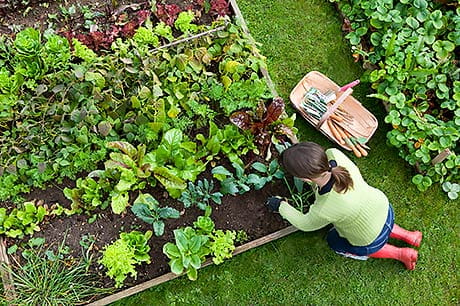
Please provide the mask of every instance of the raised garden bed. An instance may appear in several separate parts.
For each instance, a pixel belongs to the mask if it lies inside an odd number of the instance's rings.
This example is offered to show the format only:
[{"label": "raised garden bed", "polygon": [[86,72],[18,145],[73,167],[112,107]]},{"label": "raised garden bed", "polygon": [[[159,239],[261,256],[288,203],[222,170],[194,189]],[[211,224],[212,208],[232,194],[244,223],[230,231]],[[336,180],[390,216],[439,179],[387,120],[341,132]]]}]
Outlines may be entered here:
[{"label": "raised garden bed", "polygon": [[[110,111],[119,113],[128,110],[137,114],[131,118],[124,113],[121,117],[121,122],[115,122],[119,117],[111,112],[108,119],[93,123],[87,134],[77,139],[76,143],[82,144],[94,141],[93,147],[89,147],[88,154],[95,154],[94,148],[98,148],[98,154],[104,154],[104,158],[94,158],[93,162],[85,165],[78,170],[86,170],[83,172],[74,170],[67,175],[73,179],[54,173],[57,180],[42,178],[36,182],[41,188],[31,188],[22,180],[27,173],[41,174],[45,173],[52,162],[39,162],[38,166],[44,168],[37,172],[33,172],[33,163],[29,158],[27,148],[18,150],[18,154],[24,154],[24,158],[17,160],[15,164],[6,165],[3,174],[13,179],[25,191],[30,191],[23,194],[24,200],[37,206],[45,208],[47,212],[43,223],[36,222],[39,227],[21,228],[7,228],[2,219],[2,228],[7,235],[6,244],[10,258],[19,263],[23,262],[20,252],[25,249],[30,237],[24,234],[36,231],[33,235],[35,241],[44,241],[44,246],[50,246],[57,256],[64,255],[56,253],[59,244],[64,241],[66,258],[79,258],[81,254],[83,237],[91,237],[92,241],[91,246],[87,251],[95,257],[89,267],[90,274],[97,275],[105,289],[114,287],[115,281],[105,275],[106,269],[98,260],[101,256],[101,252],[118,238],[120,233],[125,232],[138,231],[142,233],[153,230],[152,225],[142,221],[131,210],[139,193],[136,189],[142,190],[142,194],[150,194],[163,206],[168,206],[179,211],[180,217],[176,219],[168,219],[164,221],[164,234],[158,237],[154,235],[149,239],[148,244],[151,249],[148,253],[151,263],[136,264],[137,278],[128,277],[122,282],[123,288],[132,287],[94,304],[102,305],[144,289],[161,281],[172,278],[167,258],[163,252],[163,245],[174,240],[173,229],[192,226],[197,217],[205,213],[197,207],[184,208],[183,201],[178,201],[179,195],[185,191],[184,183],[190,182],[215,179],[216,175],[211,171],[223,165],[227,170],[232,170],[232,164],[229,159],[235,162],[241,161],[245,166],[245,172],[256,172],[252,167],[255,163],[268,165],[270,160],[275,160],[278,152],[275,148],[276,145],[280,146],[289,142],[295,137],[289,129],[293,122],[283,111],[283,105],[280,100],[270,98],[276,95],[256,49],[253,40],[237,33],[238,27],[221,22],[212,29],[206,28],[207,33],[201,34],[197,31],[181,37],[179,33],[173,32],[175,38],[172,43],[163,37],[159,38],[159,43],[154,43],[146,49],[139,49],[146,56],[150,53],[162,52],[163,59],[168,62],[168,56],[177,59],[181,59],[188,63],[186,57],[188,53],[180,53],[190,45],[195,46],[204,41],[201,53],[206,48],[210,49],[215,46],[212,42],[213,38],[223,43],[226,54],[213,56],[225,59],[239,53],[240,48],[252,50],[252,54],[243,71],[237,69],[243,69],[242,64],[233,60],[222,66],[220,62],[211,63],[207,69],[211,74],[222,74],[218,80],[223,82],[225,86],[229,87],[231,83],[250,76],[251,80],[257,80],[265,74],[268,85],[256,100],[255,105],[243,104],[243,107],[227,108],[227,105],[221,106],[217,115],[194,114],[187,119],[199,119],[206,124],[208,119],[212,117],[217,127],[222,128],[231,124],[230,120],[243,129],[239,133],[248,139],[253,139],[253,144],[247,143],[242,146],[233,147],[229,152],[216,151],[212,154],[207,137],[211,137],[208,124],[197,126],[184,121],[187,128],[180,132],[176,121],[171,120],[164,124],[171,126],[175,133],[173,138],[179,134],[185,139],[194,140],[197,147],[206,147],[207,152],[194,160],[194,165],[199,168],[206,164],[205,170],[190,174],[191,169],[181,168],[177,170],[173,165],[169,165],[168,180],[160,179],[166,175],[164,168],[160,165],[153,166],[159,158],[160,154],[156,147],[148,147],[147,153],[151,153],[149,167],[143,167],[149,162],[129,166],[136,169],[138,177],[136,182],[130,183],[126,190],[121,190],[121,186],[123,169],[113,165],[120,162],[119,155],[108,155],[114,152],[124,152],[136,161],[143,162],[140,156],[141,144],[150,142],[150,139],[136,129],[136,123],[145,120],[144,113],[149,112],[140,106],[147,101],[142,101],[144,96],[150,99],[151,95],[159,94],[155,99],[167,94],[175,96],[167,101],[170,105],[167,115],[170,119],[176,118],[175,111],[179,112],[184,106],[181,101],[183,94],[179,91],[168,92],[168,89],[153,84],[160,84],[161,80],[151,83],[147,80],[144,87],[140,78],[139,84],[135,89],[124,87],[122,93],[113,94],[113,98],[120,100],[130,98],[130,105],[120,104]],[[260,182],[245,182],[250,191],[235,195],[223,195],[221,205],[212,204],[212,212],[211,217],[215,224],[216,229],[242,231],[249,237],[250,243],[239,246],[234,253],[238,253],[244,250],[283,236],[295,230],[288,225],[279,215],[270,213],[264,205],[266,198],[273,195],[290,196],[283,180],[267,179],[264,187],[256,187]],[[73,63],[69,66],[73,69],[71,77],[64,74],[64,78],[69,77],[72,84],[83,82],[91,83],[93,96],[102,104],[108,100],[97,96],[107,96],[107,89],[120,83],[113,82],[105,73],[111,74],[106,70],[97,70],[91,63],[101,58],[83,48],[85,54],[74,60],[82,62],[86,65],[83,72],[82,65]],[[143,71],[138,59],[142,59],[142,54],[137,53],[133,56],[123,48],[129,48],[120,42],[115,50],[109,51],[103,44],[97,45],[93,42],[86,42],[82,39],[87,46],[100,54],[109,54],[101,63],[99,67],[107,67],[114,62],[125,73],[129,80],[135,79],[136,75],[145,76],[147,69]],[[78,180],[84,181],[91,171],[91,178],[99,179],[93,189],[108,183],[112,189],[120,193],[113,195],[113,191],[103,190],[98,194],[104,197],[98,202],[90,202],[94,206],[89,209],[80,205],[84,202]],[[49,77],[52,81],[36,79],[29,84],[28,88],[22,88],[20,94],[44,96],[52,102],[56,95],[62,91],[61,85]],[[202,63],[193,62],[190,66],[174,69],[174,74],[169,74],[171,78],[181,78],[181,71],[193,74],[192,79],[196,80],[202,71]],[[12,196],[0,204],[6,215],[11,213],[12,209],[21,202],[19,193],[14,194],[15,190],[3,191],[3,197],[6,193],[11,192]],[[85,128],[84,119],[90,109],[81,110],[77,113],[64,108],[63,113],[69,112],[70,118],[80,117],[75,119],[78,124],[78,132]],[[230,0],[231,11],[235,13],[243,24],[243,31],[247,30],[235,2]],[[200,11],[202,15],[200,20],[204,22],[211,20],[216,16],[204,14],[213,10],[202,8]],[[228,98],[221,94],[216,98],[209,94],[206,98],[218,109],[218,100]],[[181,150],[187,147],[191,144],[183,142],[181,148],[175,147],[176,153],[185,156],[192,151],[197,152],[191,149],[186,152]],[[212,192],[224,189],[229,186],[229,180],[220,183],[215,181],[216,186]],[[79,37],[73,34],[77,28],[64,31],[73,35],[66,35],[70,42],[76,45],[77,43],[74,39]],[[178,49],[177,53],[171,53],[160,51],[162,45],[167,45]],[[97,136],[103,136],[104,143],[113,143],[105,148],[99,147],[100,143],[93,139]],[[67,171],[68,163],[58,163],[54,171]],[[172,144],[168,139],[161,141],[156,139],[156,146],[167,145],[171,148]],[[232,37],[235,36],[236,43],[225,45],[226,37]],[[117,62],[117,58],[110,54],[112,52],[122,54],[121,62]],[[74,85],[70,85],[67,90],[62,96],[63,102],[67,97],[67,91],[72,91]],[[163,124],[157,116],[152,115],[155,124]],[[56,112],[54,118],[59,114],[61,122],[66,116]],[[142,40],[135,40],[134,48],[141,44]],[[198,141],[198,134],[204,134],[204,140]],[[137,26],[143,25],[143,21],[136,19]],[[78,168],[72,159],[69,164],[75,168]],[[185,31],[193,27],[188,23],[185,27]],[[115,176],[109,176],[113,171],[118,171]],[[169,130],[163,129],[163,137]],[[99,206],[104,206],[103,201],[108,208],[103,209]],[[136,149],[136,154],[127,154]],[[220,143],[226,139],[217,138]],[[101,172],[108,176],[103,179]],[[123,162],[127,162],[127,157],[123,157]],[[23,169],[32,171],[21,173]],[[124,200],[120,207],[120,197]],[[133,143],[132,147],[128,145],[128,141]],[[209,260],[201,265],[210,264]],[[259,106],[265,104],[265,110]],[[173,1],[180,6],[180,1]],[[8,282],[7,276],[2,281]],[[15,236],[22,239],[11,239]],[[62,134],[58,140],[64,139]],[[122,164],[121,168],[129,168]],[[251,136],[250,130],[256,135]],[[251,52],[246,51],[246,55],[251,54]],[[197,96],[202,91],[196,91]],[[170,84],[177,84],[174,80]],[[197,3],[205,2],[196,0]],[[236,133],[233,129],[232,136]],[[39,214],[34,212],[34,217]],[[16,245],[18,250],[13,250]],[[246,58],[238,58],[244,61]],[[112,106],[106,106],[109,110]],[[246,111],[252,109],[252,113]],[[95,176],[95,170],[99,171]],[[176,68],[181,67],[178,63]],[[84,56],[90,54],[89,58]],[[146,4],[139,4],[140,7]],[[63,89],[68,85],[64,84]],[[158,92],[162,90],[162,95]],[[254,98],[250,96],[246,99]],[[49,108],[47,112],[52,112]],[[34,149],[29,149],[32,153]],[[250,71],[249,75],[245,72]],[[123,38],[123,36],[114,38]],[[182,43],[174,43],[178,41]]]}]

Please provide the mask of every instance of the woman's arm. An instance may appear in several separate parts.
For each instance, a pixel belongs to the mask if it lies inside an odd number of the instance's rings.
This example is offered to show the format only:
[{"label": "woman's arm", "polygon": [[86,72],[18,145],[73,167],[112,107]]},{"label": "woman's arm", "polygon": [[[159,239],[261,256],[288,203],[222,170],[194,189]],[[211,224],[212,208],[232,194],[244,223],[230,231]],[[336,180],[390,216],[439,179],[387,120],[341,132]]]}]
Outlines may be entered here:
[{"label": "woman's arm", "polygon": [[325,218],[320,216],[317,209],[314,204],[310,207],[310,211],[306,214],[302,213],[284,201],[282,201],[279,208],[279,212],[283,218],[290,222],[295,227],[303,231],[312,231],[317,230],[327,225],[331,222]]}]

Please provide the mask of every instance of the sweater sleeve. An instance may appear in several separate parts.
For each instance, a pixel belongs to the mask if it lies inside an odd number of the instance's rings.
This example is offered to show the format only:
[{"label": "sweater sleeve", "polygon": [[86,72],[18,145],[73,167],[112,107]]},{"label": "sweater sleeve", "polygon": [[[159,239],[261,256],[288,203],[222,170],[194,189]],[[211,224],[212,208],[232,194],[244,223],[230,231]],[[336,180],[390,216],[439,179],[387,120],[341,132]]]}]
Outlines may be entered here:
[{"label": "sweater sleeve", "polygon": [[312,231],[317,230],[327,225],[331,222],[319,214],[319,210],[314,204],[310,207],[310,211],[306,214],[303,214],[293,207],[284,201],[280,203],[279,211],[282,217],[288,221],[294,226],[299,229],[303,231]]}]

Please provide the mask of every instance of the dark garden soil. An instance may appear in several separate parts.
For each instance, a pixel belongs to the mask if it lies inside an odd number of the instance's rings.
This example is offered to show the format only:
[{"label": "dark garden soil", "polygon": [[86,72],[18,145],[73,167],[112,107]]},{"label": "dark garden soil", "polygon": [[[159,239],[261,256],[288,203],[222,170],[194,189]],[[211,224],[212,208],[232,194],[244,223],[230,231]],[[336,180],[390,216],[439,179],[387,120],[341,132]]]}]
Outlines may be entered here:
[{"label": "dark garden soil", "polygon": [[[135,217],[128,208],[126,213],[122,215],[115,215],[108,207],[105,211],[97,211],[98,217],[92,224],[88,222],[89,216],[83,215],[48,217],[34,237],[45,237],[45,246],[50,246],[54,250],[65,238],[65,245],[69,247],[71,256],[78,258],[82,256],[82,248],[80,244],[83,235],[92,235],[96,238],[93,250],[94,258],[91,270],[99,275],[103,282],[104,287],[113,287],[114,282],[105,275],[104,267],[96,262],[102,248],[119,238],[119,233],[134,230],[144,231],[153,230],[151,226]],[[274,195],[289,196],[288,191],[283,181],[277,180],[267,185],[261,190],[252,190],[242,195],[223,197],[221,205],[212,204],[213,211],[211,216],[216,225],[216,229],[243,230],[247,233],[249,240],[254,240],[286,227],[288,223],[278,214],[270,212],[264,204],[267,198]],[[167,242],[174,242],[173,230],[177,228],[192,225],[199,215],[204,215],[203,211],[195,207],[185,209],[182,203],[169,197],[167,193],[161,188],[149,188],[143,191],[152,194],[161,204],[176,208],[182,213],[180,219],[169,219],[165,221],[165,234],[160,237],[153,236],[149,241],[151,248],[150,254],[152,263],[138,266],[138,279],[128,278],[124,284],[126,288],[169,272],[168,259],[162,252],[162,246]],[[27,200],[40,200],[50,207],[57,202],[66,207],[70,207],[70,201],[63,196],[62,189],[66,187],[74,188],[74,183],[70,180],[44,190],[35,190],[27,195]],[[211,178],[209,166],[207,171],[201,174],[198,178]],[[18,242],[14,240],[7,239],[8,246]],[[25,243],[30,237],[26,237],[21,243]],[[14,256],[19,260],[19,251]]]},{"label": "dark garden soil", "polygon": [[[12,35],[16,25],[23,27],[32,26],[45,31],[50,21],[48,14],[57,14],[60,18],[55,18],[53,27],[59,33],[69,32],[78,33],[89,32],[83,27],[84,19],[81,14],[76,14],[64,19],[60,5],[68,8],[72,5],[89,6],[93,12],[100,12],[101,16],[95,18],[99,30],[104,31],[113,25],[126,23],[133,19],[140,10],[149,10],[150,2],[136,0],[130,1],[120,1],[102,0],[98,1],[78,0],[48,2],[40,1],[30,1],[28,6],[19,5],[13,9],[3,6],[7,2],[0,0],[0,35]],[[96,262],[100,258],[103,247],[118,239],[120,232],[128,232],[132,230],[146,231],[153,229],[150,225],[136,218],[129,208],[123,215],[113,214],[110,207],[102,211],[96,211],[97,217],[93,223],[87,222],[91,216],[83,215],[47,217],[34,237],[45,237],[45,246],[51,246],[55,249],[64,240],[70,251],[69,255],[78,258],[82,256],[81,238],[85,235],[95,236],[95,243],[92,250],[94,257],[91,271],[101,277],[104,287],[113,287],[114,282],[105,276],[104,267]],[[223,197],[221,205],[212,205],[212,217],[217,229],[230,230],[244,230],[251,241],[284,228],[288,225],[278,214],[271,213],[264,204],[267,197],[275,195],[288,196],[288,191],[283,181],[278,180],[269,184],[259,191],[252,190],[242,195]],[[161,237],[153,236],[149,241],[151,248],[150,254],[152,263],[137,266],[138,275],[137,279],[129,278],[124,282],[124,288],[129,287],[169,272],[168,260],[162,251],[163,244],[174,241],[173,230],[177,228],[192,225],[199,215],[205,214],[196,207],[185,209],[182,203],[169,197],[163,189],[150,187],[142,192],[152,194],[163,205],[174,207],[182,213],[180,219],[169,219],[165,221],[165,234]],[[70,207],[70,202],[61,191],[66,187],[75,188],[75,181],[65,179],[63,183],[53,184],[45,190],[34,190],[24,197],[28,200],[37,200],[50,207],[58,203],[65,207]],[[216,18],[215,14],[204,14],[204,9],[193,7],[201,1],[193,0],[166,0],[162,4],[177,5],[182,9],[193,8],[200,12],[198,23],[209,23]],[[7,238],[7,246],[25,244],[30,237],[27,237],[20,241]],[[209,165],[207,171],[198,177],[211,179]],[[20,251],[12,255],[20,261]],[[137,196],[137,192],[130,195],[132,200]],[[4,207],[12,205],[9,203],[0,203]],[[245,158],[249,162],[254,162],[254,158]],[[231,165],[225,165],[230,170]]]}]

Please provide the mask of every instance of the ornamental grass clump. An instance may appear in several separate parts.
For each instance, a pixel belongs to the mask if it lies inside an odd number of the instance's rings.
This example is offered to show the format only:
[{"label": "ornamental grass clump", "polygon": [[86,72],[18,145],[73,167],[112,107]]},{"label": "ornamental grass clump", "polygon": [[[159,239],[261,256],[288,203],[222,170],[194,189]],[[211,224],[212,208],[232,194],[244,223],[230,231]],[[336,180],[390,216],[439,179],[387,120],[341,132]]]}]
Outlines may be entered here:
[{"label": "ornamental grass clump", "polygon": [[36,250],[33,249],[23,252],[24,262],[22,263],[16,262],[11,271],[16,298],[13,300],[5,300],[3,293],[0,297],[0,305],[69,305],[86,304],[92,299],[101,294],[110,292],[106,289],[101,289],[102,285],[97,282],[94,274],[88,272],[88,267],[90,262],[83,260],[75,261],[71,260],[61,259],[57,256],[46,256],[51,251],[42,249]]}]

